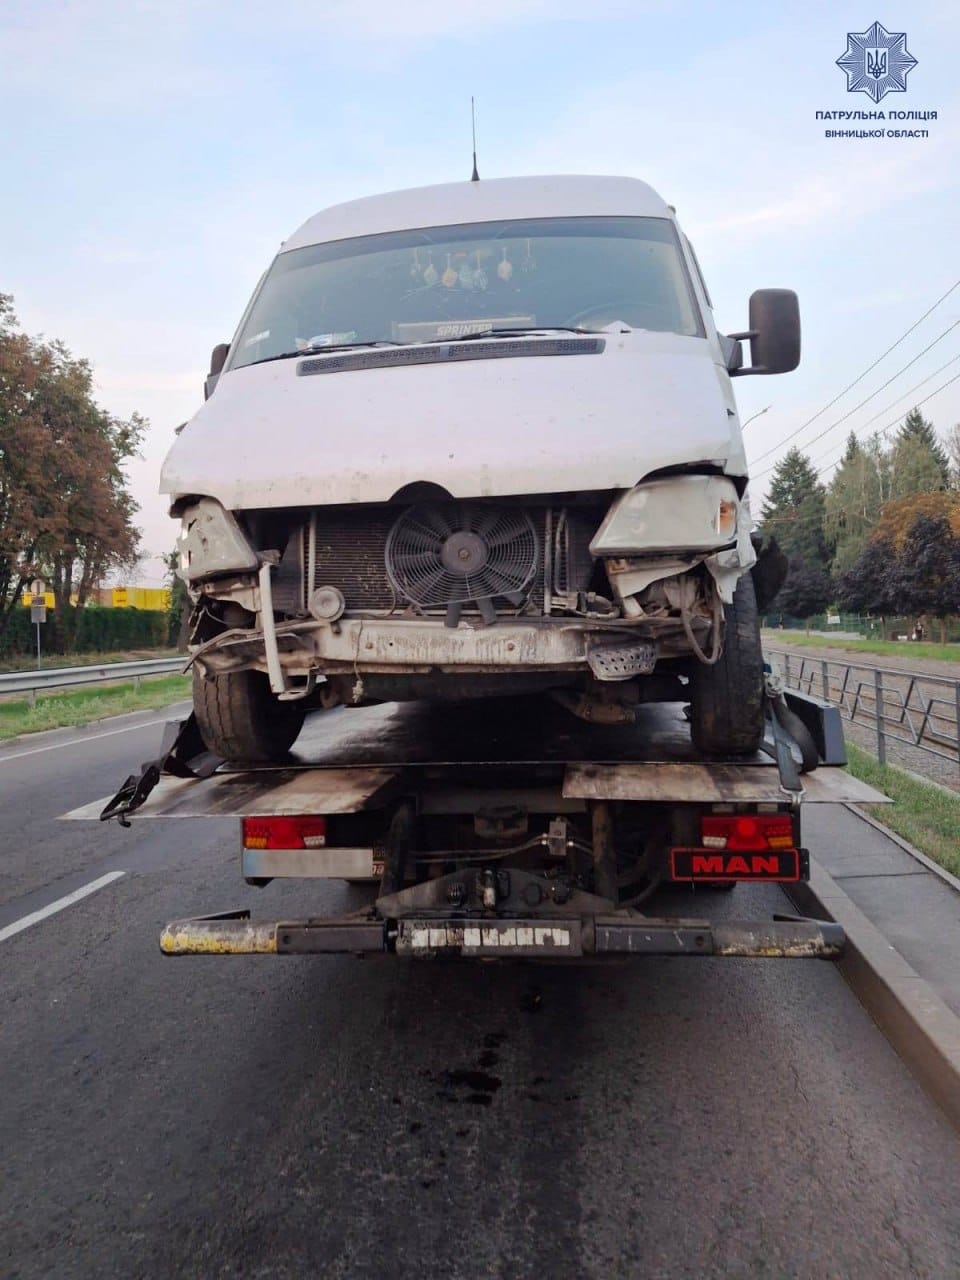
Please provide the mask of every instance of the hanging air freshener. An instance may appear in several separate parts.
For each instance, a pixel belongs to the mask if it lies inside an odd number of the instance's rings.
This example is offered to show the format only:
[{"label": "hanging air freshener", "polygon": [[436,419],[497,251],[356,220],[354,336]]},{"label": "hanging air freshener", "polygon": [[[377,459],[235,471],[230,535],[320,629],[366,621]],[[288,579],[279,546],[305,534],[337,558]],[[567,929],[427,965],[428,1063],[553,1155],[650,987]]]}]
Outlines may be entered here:
[{"label": "hanging air freshener", "polygon": [[514,270],[513,264],[508,260],[508,249],[503,245],[501,262],[497,266],[497,274],[499,278],[505,282],[510,280],[513,274]]},{"label": "hanging air freshener", "polygon": [[464,261],[459,270],[458,277],[460,285],[463,289],[472,290],[475,286],[475,279],[474,272],[468,261]]},{"label": "hanging air freshener", "polygon": [[433,262],[432,251],[429,255],[429,259],[427,267],[423,270],[423,279],[426,284],[431,287],[436,284],[439,278],[439,274]]},{"label": "hanging air freshener", "polygon": [[447,263],[446,268],[441,277],[442,284],[447,288],[453,288],[458,282],[458,274],[451,264],[452,253],[447,253]]},{"label": "hanging air freshener", "polygon": [[416,247],[413,251],[413,261],[411,265],[410,274],[412,278],[417,278],[421,273],[421,264],[419,258],[419,252]]},{"label": "hanging air freshener", "polygon": [[480,250],[476,252],[477,265],[473,277],[473,287],[480,290],[486,290],[488,286],[488,276],[481,264]]}]

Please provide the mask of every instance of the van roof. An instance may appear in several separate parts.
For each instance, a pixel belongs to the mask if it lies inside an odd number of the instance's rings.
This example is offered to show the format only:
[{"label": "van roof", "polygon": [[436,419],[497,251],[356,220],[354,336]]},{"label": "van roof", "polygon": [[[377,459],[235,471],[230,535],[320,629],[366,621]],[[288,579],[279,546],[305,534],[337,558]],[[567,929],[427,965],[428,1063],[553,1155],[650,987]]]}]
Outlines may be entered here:
[{"label": "van roof", "polygon": [[374,234],[432,226],[541,217],[634,216],[673,217],[670,208],[648,184],[634,178],[603,176],[539,176],[467,181],[410,189],[363,198],[330,207],[310,217],[282,246],[281,253],[314,244]]}]

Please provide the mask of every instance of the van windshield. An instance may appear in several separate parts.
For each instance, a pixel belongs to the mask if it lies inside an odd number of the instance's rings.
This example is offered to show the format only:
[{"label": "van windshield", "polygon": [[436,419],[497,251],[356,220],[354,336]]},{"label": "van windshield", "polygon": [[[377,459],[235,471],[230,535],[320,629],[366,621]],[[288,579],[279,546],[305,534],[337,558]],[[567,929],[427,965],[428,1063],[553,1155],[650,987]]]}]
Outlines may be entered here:
[{"label": "van windshield", "polygon": [[280,253],[265,276],[234,343],[228,367],[237,368],[288,353],[352,343],[415,343],[457,338],[499,329],[562,328],[599,329],[617,320],[636,328],[696,337],[704,333],[675,229],[669,219],[626,217],[536,219],[440,226],[323,243]]}]

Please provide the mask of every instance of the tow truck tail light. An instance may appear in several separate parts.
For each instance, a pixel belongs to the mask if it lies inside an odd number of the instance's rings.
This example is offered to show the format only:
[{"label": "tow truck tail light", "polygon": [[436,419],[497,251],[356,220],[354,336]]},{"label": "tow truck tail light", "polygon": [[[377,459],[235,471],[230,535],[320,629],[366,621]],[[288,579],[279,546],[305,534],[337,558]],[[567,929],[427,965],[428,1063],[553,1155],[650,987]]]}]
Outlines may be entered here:
[{"label": "tow truck tail light", "polygon": [[251,817],[242,819],[243,847],[251,849],[285,850],[318,848],[326,845],[326,818],[321,816],[298,816],[294,817]]},{"label": "tow truck tail light", "polygon": [[744,852],[786,849],[794,848],[793,823],[791,817],[785,814],[768,815],[762,814],[733,814],[721,816],[704,816],[701,820],[701,840],[704,848]]}]

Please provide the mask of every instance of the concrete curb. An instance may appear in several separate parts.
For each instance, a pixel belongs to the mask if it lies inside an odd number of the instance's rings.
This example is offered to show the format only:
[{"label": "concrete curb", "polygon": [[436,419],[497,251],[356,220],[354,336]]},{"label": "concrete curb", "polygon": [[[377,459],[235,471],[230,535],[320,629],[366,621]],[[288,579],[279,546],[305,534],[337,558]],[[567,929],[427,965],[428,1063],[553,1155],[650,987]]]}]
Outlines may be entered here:
[{"label": "concrete curb", "polygon": [[891,1044],[932,1098],[938,1103],[956,1129],[960,1130],[960,1019],[887,940],[830,875],[811,856],[811,874],[809,884],[784,885],[790,899],[802,914],[835,921],[842,926],[848,940],[844,957],[839,963],[841,973]]}]

